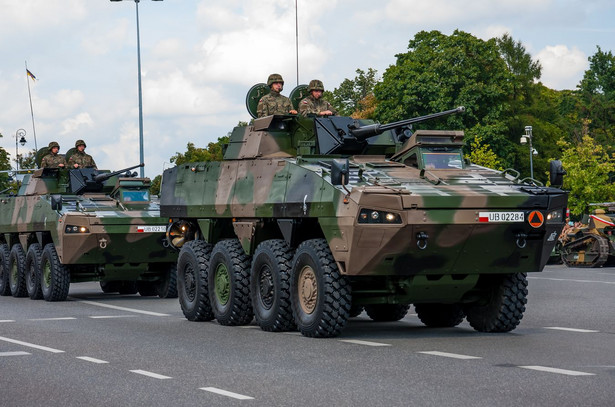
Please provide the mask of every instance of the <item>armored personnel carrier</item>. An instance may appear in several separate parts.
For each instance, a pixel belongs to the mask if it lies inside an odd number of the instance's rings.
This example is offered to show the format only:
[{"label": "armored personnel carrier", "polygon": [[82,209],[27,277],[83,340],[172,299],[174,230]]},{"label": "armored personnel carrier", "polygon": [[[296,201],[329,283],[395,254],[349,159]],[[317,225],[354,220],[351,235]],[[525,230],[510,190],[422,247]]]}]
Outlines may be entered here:
[{"label": "armored personnel carrier", "polygon": [[160,218],[158,204],[151,202],[149,192],[150,181],[146,178],[135,178],[136,174],[129,171],[143,164],[113,172],[99,171],[93,168],[72,169],[56,168],[41,168],[25,176],[17,194],[0,194],[0,295],[29,296],[33,299],[43,298],[48,301],[65,301],[71,282],[100,281],[104,292],[137,293],[148,296],[176,297],[176,269],[177,252],[167,246],[165,235],[167,218]]},{"label": "armored personnel carrier", "polygon": [[[350,317],[364,311],[375,321],[395,321],[404,317],[412,303],[425,325],[453,327],[466,317],[473,328],[483,332],[507,332],[517,327],[525,310],[527,290],[526,272],[541,272],[563,226],[568,193],[554,187],[545,187],[533,179],[521,179],[514,169],[501,172],[473,165],[463,156],[463,131],[418,130],[411,135],[410,124],[464,111],[460,108],[386,125],[347,117],[272,116],[254,119],[251,125],[233,129],[223,161],[182,164],[163,172],[160,215],[171,217],[167,235],[170,244],[178,249],[178,293],[184,316],[193,321],[216,319],[221,325],[242,325],[255,319],[264,331],[282,331],[296,329],[308,337],[334,337],[342,331]],[[560,164],[553,163],[552,185],[561,185],[563,174]]]}]

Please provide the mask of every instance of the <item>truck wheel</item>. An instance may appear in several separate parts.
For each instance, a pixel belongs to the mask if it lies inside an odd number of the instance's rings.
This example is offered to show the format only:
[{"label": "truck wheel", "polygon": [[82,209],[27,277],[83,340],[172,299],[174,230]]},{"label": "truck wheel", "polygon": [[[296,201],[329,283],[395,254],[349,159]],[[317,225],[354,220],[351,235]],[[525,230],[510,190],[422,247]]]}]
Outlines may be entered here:
[{"label": "truck wheel", "polygon": [[464,307],[468,322],[476,330],[482,332],[508,332],[514,329],[519,324],[525,310],[525,305],[527,302],[527,280],[525,272],[500,276],[493,276],[489,282],[490,287],[484,301],[474,304],[469,304]]},{"label": "truck wheel", "polygon": [[136,281],[132,281],[122,280],[123,281],[118,281],[118,290],[119,294],[124,295],[129,295],[136,294],[138,291]]},{"label": "truck wheel", "polygon": [[258,246],[253,257],[251,270],[250,285],[250,290],[252,297],[252,305],[257,323],[265,331],[276,332],[289,331],[295,328],[290,298],[290,278],[292,263],[293,251],[284,240],[266,240]]},{"label": "truck wheel", "polygon": [[107,294],[110,293],[114,293],[119,292],[119,282],[115,281],[100,281],[100,286],[102,291]]},{"label": "truck wheel", "polygon": [[457,304],[423,303],[425,304],[415,304],[415,310],[420,320],[428,327],[453,327],[459,325],[463,320],[465,316],[461,306]]},{"label": "truck wheel", "polygon": [[245,325],[251,322],[253,318],[250,293],[250,269],[251,259],[245,253],[238,239],[219,241],[212,250],[208,280],[209,296],[215,318],[222,325],[230,326]]},{"label": "truck wheel", "polygon": [[136,283],[136,287],[139,294],[146,297],[149,296],[153,296],[157,295],[157,283],[148,281],[137,281]]},{"label": "truck wheel", "polygon": [[9,280],[10,269],[8,267],[8,261],[10,254],[9,248],[7,244],[0,244],[0,296],[7,296],[11,295]]},{"label": "truck wheel", "polygon": [[167,269],[165,273],[163,273],[163,277],[162,281],[157,284],[156,289],[156,294],[161,298],[178,298],[177,281],[177,264],[175,263],[167,266]]},{"label": "truck wheel", "polygon": [[408,312],[410,305],[400,304],[375,304],[371,305],[366,305],[365,310],[367,314],[373,321],[378,322],[389,322],[398,321],[404,318]]},{"label": "truck wheel", "polygon": [[347,322],[351,305],[351,288],[345,277],[341,275],[325,239],[312,239],[301,243],[294,256],[291,277],[291,301],[296,325],[303,335],[309,337],[334,337],[340,334]]},{"label": "truck wheel", "polygon": [[46,301],[64,301],[68,295],[70,283],[70,273],[63,264],[62,266],[54,246],[51,242],[44,247],[41,259],[41,286],[43,297]]},{"label": "truck wheel", "polygon": [[358,317],[364,310],[364,307],[360,305],[352,305],[349,312],[349,317],[352,318]]},{"label": "truck wheel", "polygon": [[21,244],[14,244],[10,252],[9,259],[9,265],[8,269],[10,270],[9,279],[11,294],[15,297],[26,297],[28,294],[26,287],[26,281],[24,267],[25,269],[25,254]]},{"label": "truck wheel", "polygon": [[183,245],[180,251],[177,264],[177,283],[178,295],[181,308],[184,315],[189,321],[209,321],[214,318],[209,299],[207,287],[207,278],[212,247],[211,245],[201,240],[193,240]]},{"label": "truck wheel", "polygon": [[41,299],[43,298],[40,280],[40,268],[42,253],[41,244],[35,243],[29,246],[26,258],[25,266],[26,282],[26,287],[29,297],[34,300]]}]

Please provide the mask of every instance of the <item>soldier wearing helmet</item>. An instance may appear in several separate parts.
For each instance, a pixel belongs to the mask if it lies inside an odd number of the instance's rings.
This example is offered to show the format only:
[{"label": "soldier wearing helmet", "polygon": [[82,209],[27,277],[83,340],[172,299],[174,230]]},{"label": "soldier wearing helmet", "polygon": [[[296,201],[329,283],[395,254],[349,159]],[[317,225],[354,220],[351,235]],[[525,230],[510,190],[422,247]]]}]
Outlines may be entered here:
[{"label": "soldier wearing helmet", "polygon": [[91,167],[96,168],[96,164],[92,157],[89,154],[85,153],[86,143],[82,140],[77,140],[75,143],[75,148],[78,150],[72,154],[69,159],[68,164],[69,168],[82,168]]},{"label": "soldier wearing helmet", "polygon": [[311,115],[328,116],[337,114],[336,109],[326,100],[322,99],[322,95],[324,91],[324,86],[321,80],[314,79],[310,81],[308,88],[309,96],[301,100],[299,104],[299,113],[304,116]]},{"label": "soldier wearing helmet", "polygon": [[63,155],[58,154],[60,147],[58,143],[53,141],[48,144],[48,153],[42,158],[41,163],[41,168],[64,168],[66,165],[66,161]]},{"label": "soldier wearing helmet", "polygon": [[297,114],[297,111],[293,107],[290,99],[280,94],[283,88],[284,80],[280,74],[272,74],[268,76],[267,84],[270,88],[270,92],[259,100],[257,108],[257,117],[262,117],[276,114],[280,115],[293,114]]}]

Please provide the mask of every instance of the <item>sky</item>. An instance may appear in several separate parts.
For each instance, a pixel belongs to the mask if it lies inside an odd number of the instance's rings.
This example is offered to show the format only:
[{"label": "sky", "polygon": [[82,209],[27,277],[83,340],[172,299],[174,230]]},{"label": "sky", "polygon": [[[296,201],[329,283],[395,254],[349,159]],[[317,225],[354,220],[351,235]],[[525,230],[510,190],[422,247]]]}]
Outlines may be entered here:
[{"label": "sky", "polygon": [[[508,33],[542,64],[542,84],[554,89],[575,89],[598,46],[604,51],[615,51],[615,2],[611,0],[308,0],[169,0],[159,1],[141,0],[138,6],[140,24],[145,166],[145,175],[153,178],[172,165],[169,158],[178,152],[185,152],[189,141],[201,148],[227,134],[239,122],[251,119],[245,107],[246,93],[253,84],[265,82],[270,72],[284,75],[286,96],[298,84],[317,78],[331,91],[346,78],[355,78],[357,69],[375,68],[380,76],[396,61],[395,55],[406,51],[409,40],[421,30],[438,30],[449,36],[457,28],[485,40]],[[38,149],[53,141],[59,142],[62,154],[72,147],[77,139],[84,139],[99,168],[114,170],[139,164],[138,94],[135,2],[131,0],[0,0],[0,140],[0,145],[14,157],[17,129],[25,129],[27,144],[18,146],[20,154],[35,147],[28,92],[30,83]],[[298,17],[298,72],[296,61],[295,3]],[[37,81],[26,79],[25,62]]]}]

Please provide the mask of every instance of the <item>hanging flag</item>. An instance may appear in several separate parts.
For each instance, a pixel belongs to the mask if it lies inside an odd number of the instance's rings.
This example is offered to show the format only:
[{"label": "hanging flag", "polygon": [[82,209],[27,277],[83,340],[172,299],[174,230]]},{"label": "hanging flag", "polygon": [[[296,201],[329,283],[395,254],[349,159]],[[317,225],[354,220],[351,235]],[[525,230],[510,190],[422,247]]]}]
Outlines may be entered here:
[{"label": "hanging flag", "polygon": [[30,71],[27,69],[26,68],[27,73],[27,77],[28,76],[34,80],[35,82],[36,78],[35,75]]}]

